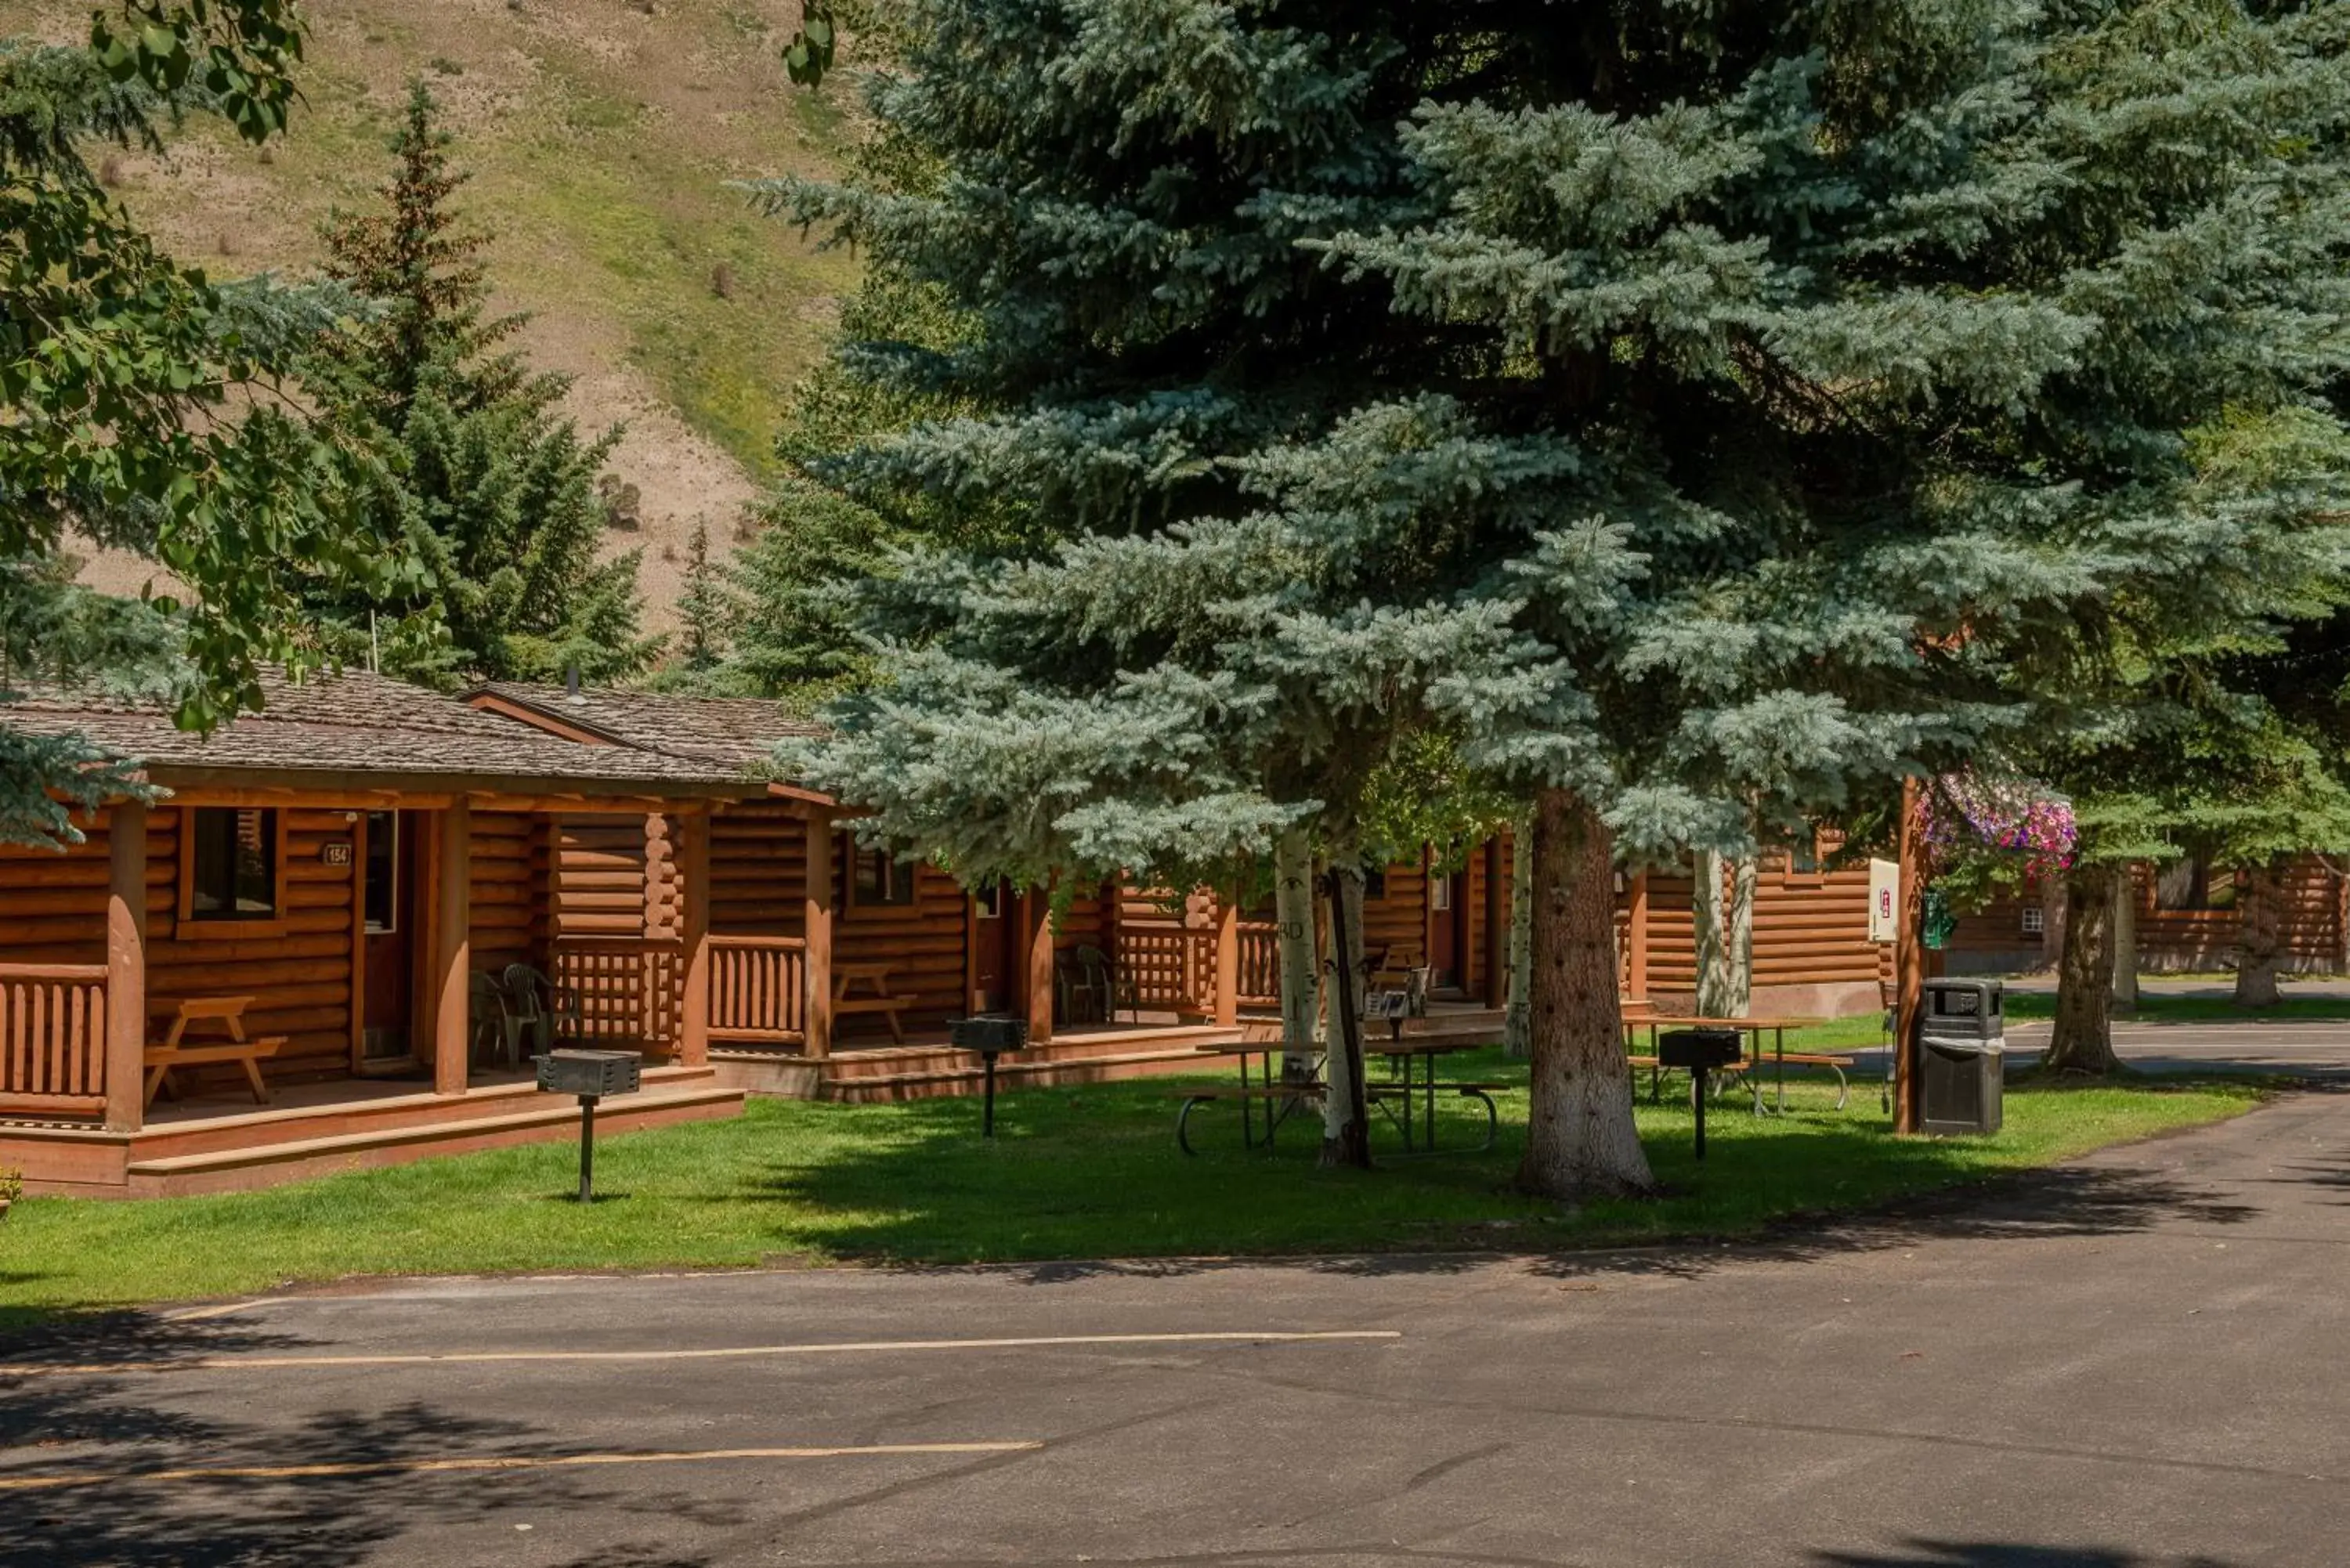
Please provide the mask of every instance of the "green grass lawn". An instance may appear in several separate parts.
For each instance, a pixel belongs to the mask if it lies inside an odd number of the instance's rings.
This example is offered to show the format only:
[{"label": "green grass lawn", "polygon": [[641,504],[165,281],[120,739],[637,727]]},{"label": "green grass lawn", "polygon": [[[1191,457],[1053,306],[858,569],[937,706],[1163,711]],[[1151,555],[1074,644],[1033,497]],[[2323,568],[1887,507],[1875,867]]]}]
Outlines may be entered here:
[{"label": "green grass lawn", "polygon": [[[1997,1139],[1894,1140],[1871,1085],[1859,1085],[1844,1113],[1820,1082],[1790,1088],[1790,1115],[1756,1119],[1733,1096],[1710,1114],[1710,1159],[1692,1161],[1686,1095],[1638,1112],[1665,1199],[1567,1210],[1510,1191],[1526,1108],[1523,1089],[1502,1095],[1503,1135],[1492,1152],[1389,1160],[1372,1174],[1316,1169],[1315,1127],[1297,1121],[1272,1158],[1243,1151],[1232,1110],[1212,1106],[1193,1116],[1194,1159],[1175,1150],[1170,1080],[1008,1094],[999,1104],[1000,1138],[983,1143],[974,1099],[868,1106],[758,1100],[742,1118],[609,1137],[598,1148],[599,1203],[575,1205],[576,1150],[564,1143],[449,1158],[236,1195],[145,1201],[26,1200],[0,1229],[0,1327],[61,1309],[235,1293],[351,1275],[877,1261],[931,1262],[1488,1247],[1523,1249],[1749,1233],[1787,1216],[1861,1206],[2058,1160],[2095,1147],[2246,1111],[2262,1092],[2246,1082],[2172,1080],[2105,1087],[2012,1086]],[[1523,1082],[1524,1067],[1488,1053],[1455,1062],[1449,1075]],[[1471,1146],[1482,1114],[1447,1108],[1440,1126],[1456,1147]]]},{"label": "green grass lawn", "polygon": [[[2350,1019],[2350,997],[2320,995],[2296,996],[2288,993],[2276,1006],[2262,1009],[2241,1008],[2225,996],[2182,996],[2142,990],[2137,1006],[2131,1012],[2116,1013],[2116,1022],[2160,1023],[2265,1023],[2282,1021],[2324,1021]],[[2054,1017],[2055,997],[2050,992],[2010,992],[2004,998],[2007,1016],[2020,1020],[2044,1020]]]}]

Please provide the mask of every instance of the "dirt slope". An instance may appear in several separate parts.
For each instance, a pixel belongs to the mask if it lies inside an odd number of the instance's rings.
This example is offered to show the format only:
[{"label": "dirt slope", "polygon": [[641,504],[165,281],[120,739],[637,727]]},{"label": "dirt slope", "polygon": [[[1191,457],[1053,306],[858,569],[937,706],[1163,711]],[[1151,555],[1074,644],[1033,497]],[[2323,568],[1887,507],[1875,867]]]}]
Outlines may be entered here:
[{"label": "dirt slope", "polygon": [[[666,624],[692,528],[706,520],[716,549],[726,550],[767,466],[778,396],[818,354],[855,264],[749,213],[730,179],[831,170],[851,133],[854,82],[836,79],[816,98],[788,85],[775,52],[796,23],[798,0],[313,0],[306,105],[289,139],[258,151],[195,124],[166,158],[117,157],[109,172],[120,197],[185,259],[224,275],[307,267],[317,257],[317,224],[332,206],[361,203],[390,168],[384,149],[412,78],[422,77],[447,108],[458,162],[474,175],[461,202],[494,238],[490,261],[502,307],[534,313],[520,342],[535,364],[576,377],[569,409],[586,428],[628,425],[612,467],[642,493],[640,530],[611,532],[610,551],[644,546],[643,579],[657,624]],[[0,0],[0,30],[78,37],[88,4]],[[137,563],[93,563],[92,579],[135,588]]]}]

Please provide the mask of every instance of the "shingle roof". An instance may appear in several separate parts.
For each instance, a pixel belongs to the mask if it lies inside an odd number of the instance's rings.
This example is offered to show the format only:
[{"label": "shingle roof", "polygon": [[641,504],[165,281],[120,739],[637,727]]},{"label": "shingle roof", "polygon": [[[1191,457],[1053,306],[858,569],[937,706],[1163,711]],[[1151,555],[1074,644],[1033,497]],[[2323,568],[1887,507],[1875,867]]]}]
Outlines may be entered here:
[{"label": "shingle roof", "polygon": [[588,689],[573,693],[558,685],[501,681],[485,684],[477,691],[524,706],[556,721],[603,736],[617,744],[671,757],[747,768],[770,762],[775,743],[785,738],[823,734],[822,727],[791,717],[780,702],[763,699],[719,699]]},{"label": "shingle roof", "polygon": [[462,701],[379,675],[352,670],[337,675],[316,671],[297,684],[272,672],[263,677],[264,711],[237,718],[208,737],[179,730],[162,709],[89,694],[36,690],[0,705],[0,725],[38,734],[81,733],[109,753],[142,763],[163,784],[179,770],[347,774],[600,785],[683,785],[741,783],[739,764],[631,747],[581,744],[478,711]]}]

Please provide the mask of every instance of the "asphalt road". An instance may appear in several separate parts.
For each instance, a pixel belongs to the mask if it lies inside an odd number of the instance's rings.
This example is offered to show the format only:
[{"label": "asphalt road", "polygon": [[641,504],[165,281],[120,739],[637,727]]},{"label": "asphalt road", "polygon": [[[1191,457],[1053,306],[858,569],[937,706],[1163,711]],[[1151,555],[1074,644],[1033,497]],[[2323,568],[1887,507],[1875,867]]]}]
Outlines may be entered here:
[{"label": "asphalt road", "polygon": [[2304,1565],[2350,1560],[2350,1094],[2307,1093],[2219,1128],[2115,1151],[2012,1190],[1762,1246],[1538,1258],[1373,1259],[415,1282],[156,1314],[11,1352],[0,1381],[0,1565],[560,1564],[639,1568],[757,1563],[1554,1564]]}]

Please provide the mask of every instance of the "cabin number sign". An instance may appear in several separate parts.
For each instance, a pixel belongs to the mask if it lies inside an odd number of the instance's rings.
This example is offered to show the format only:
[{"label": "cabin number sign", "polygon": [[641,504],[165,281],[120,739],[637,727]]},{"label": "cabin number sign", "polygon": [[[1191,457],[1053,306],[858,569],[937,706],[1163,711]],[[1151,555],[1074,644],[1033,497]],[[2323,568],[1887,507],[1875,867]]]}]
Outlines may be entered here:
[{"label": "cabin number sign", "polygon": [[330,866],[349,866],[353,859],[353,844],[348,840],[328,840],[322,845],[320,852],[321,862]]}]

